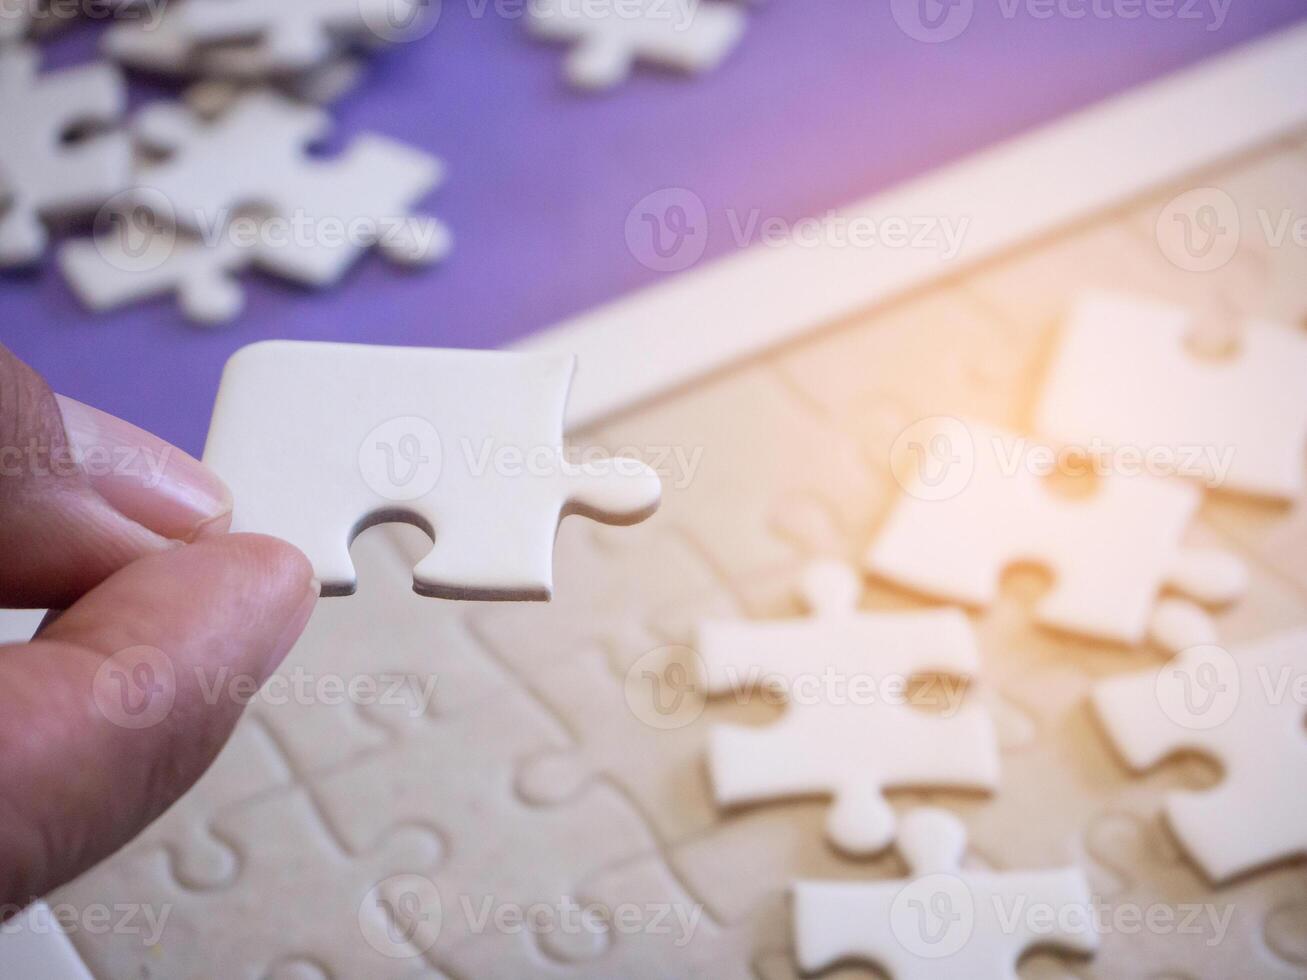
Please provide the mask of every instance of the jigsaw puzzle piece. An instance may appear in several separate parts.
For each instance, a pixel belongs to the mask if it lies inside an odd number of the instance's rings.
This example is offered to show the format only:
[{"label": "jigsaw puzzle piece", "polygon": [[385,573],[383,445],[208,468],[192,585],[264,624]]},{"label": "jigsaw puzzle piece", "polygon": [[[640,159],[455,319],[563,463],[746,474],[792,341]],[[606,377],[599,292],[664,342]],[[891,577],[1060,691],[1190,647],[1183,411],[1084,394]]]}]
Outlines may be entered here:
[{"label": "jigsaw puzzle piece", "polygon": [[337,282],[363,251],[375,246],[390,260],[409,265],[437,262],[448,253],[451,240],[448,230],[433,218],[412,215],[411,208],[441,181],[441,163],[424,152],[376,135],[358,136],[343,156],[327,161],[309,158],[305,149],[328,132],[331,120],[321,109],[292,101],[269,90],[230,91],[230,98],[196,99],[194,105],[159,103],[142,110],[135,121],[136,137],[145,145],[169,156],[140,172],[128,204],[155,213],[165,228],[175,224],[194,233],[229,239],[232,219],[250,212],[260,216],[249,244],[258,265],[271,273],[306,285],[323,286]]},{"label": "jigsaw puzzle piece", "polygon": [[[1088,882],[1080,868],[1004,873],[961,870],[961,862],[966,846],[966,829],[947,811],[925,808],[905,816],[898,844],[913,873],[908,881],[861,883],[799,881],[794,886],[794,935],[799,966],[810,973],[849,958],[871,961],[896,980],[940,978],[1015,980],[1019,957],[1033,946],[1053,946],[1080,954],[1091,954],[1099,947]],[[1054,914],[1052,926],[1020,911],[1035,905]]]},{"label": "jigsaw puzzle piece", "polygon": [[[1032,560],[1053,571],[1055,583],[1036,608],[1036,619],[1044,625],[1124,644],[1138,644],[1150,631],[1161,591],[1168,587],[1205,604],[1229,601],[1244,593],[1247,570],[1225,550],[1184,547],[1181,541],[1200,503],[1200,490],[1185,483],[1142,474],[1098,473],[1091,493],[1077,500],[1052,490],[1048,480],[1059,473],[1058,454],[1051,448],[977,422],[941,419],[923,423],[913,456],[901,459],[898,473],[904,492],[867,553],[866,568],[890,581],[937,598],[982,607],[995,601],[1003,571],[1016,564]],[[1173,643],[1187,639],[1172,629],[1162,635]]]},{"label": "jigsaw puzzle piece", "polygon": [[359,591],[349,598],[318,605],[302,638],[254,702],[250,710],[269,728],[297,774],[305,778],[397,741],[432,718],[469,709],[509,687],[509,677],[468,633],[458,608],[425,600],[411,590],[413,564],[430,548],[430,539],[415,527],[394,524],[368,529],[356,539],[350,553],[358,569]]},{"label": "jigsaw puzzle piece", "polygon": [[721,0],[637,0],[636,5],[620,0],[608,0],[582,5],[565,0],[542,0],[529,6],[528,27],[536,37],[573,44],[566,60],[566,74],[572,85],[589,90],[607,89],[627,78],[637,60],[687,72],[700,72],[716,68],[734,48],[744,32],[745,14],[742,6]]},{"label": "jigsaw puzzle piece", "polygon": [[1307,800],[1300,790],[1307,775],[1307,736],[1303,730],[1305,692],[1307,688],[1307,632],[1298,629],[1227,651],[1214,646],[1187,649],[1160,671],[1148,671],[1101,681],[1093,691],[1093,705],[1114,745],[1132,770],[1145,771],[1175,752],[1192,749],[1220,762],[1224,775],[1218,787],[1203,792],[1171,794],[1166,802],[1167,819],[1186,850],[1211,881],[1221,882],[1275,861],[1307,854]]},{"label": "jigsaw puzzle piece", "polygon": [[93,211],[129,185],[131,168],[131,146],[125,134],[106,134],[68,140],[83,128],[114,126],[126,112],[127,96],[124,80],[117,69],[107,64],[91,64],[41,76],[38,71],[40,56],[34,47],[18,46],[0,49],[0,267],[28,265],[40,258],[49,237],[42,219]]},{"label": "jigsaw puzzle piece", "polygon": [[830,794],[834,800],[826,832],[831,842],[849,854],[872,854],[892,842],[894,815],[883,795],[888,788],[945,786],[987,791],[996,789],[999,768],[997,738],[989,714],[976,702],[965,703],[960,685],[950,685],[950,703],[934,714],[912,704],[911,683],[927,676],[967,681],[979,671],[979,655],[969,621],[957,610],[872,615],[856,611],[862,584],[851,569],[835,563],[817,563],[805,575],[805,596],[814,615],[807,620],[764,622],[732,621],[704,623],[699,638],[703,687],[711,697],[762,687],[784,696],[790,707],[779,723],[766,727],[718,726],[710,732],[709,765],[717,802],[723,806],[810,794]]},{"label": "jigsaw puzzle piece", "polygon": [[59,249],[58,262],[64,277],[82,304],[94,312],[102,312],[136,302],[176,293],[185,316],[195,322],[212,326],[227,322],[238,315],[245,303],[245,292],[236,275],[251,265],[256,254],[225,237],[211,245],[191,235],[160,227],[148,217],[149,227],[132,227],[141,216],[119,212],[111,217],[109,228],[93,238],[68,241]]},{"label": "jigsaw puzzle piece", "polygon": [[[95,980],[79,957],[51,908],[44,902],[38,900],[0,925],[0,976],[16,978],[40,978],[44,980]],[[4,15],[0,13],[0,25],[4,24]]]},{"label": "jigsaw puzzle piece", "polygon": [[31,639],[40,625],[45,615],[45,610],[14,610],[2,609],[0,613],[0,644],[23,643]]},{"label": "jigsaw puzzle piece", "polygon": [[193,893],[175,881],[157,854],[119,854],[56,893],[56,898],[82,908],[94,903],[116,906],[131,902],[148,911],[143,923],[151,932],[118,930],[78,933],[76,943],[97,975],[170,978],[194,976],[198,964],[221,964],[221,974],[234,980],[261,980],[270,976],[305,975],[300,966],[311,963],[328,976],[349,977],[394,976],[422,963],[417,933],[395,915],[399,910],[416,919],[436,911],[393,894],[397,888],[419,900],[431,894],[420,886],[437,862],[441,845],[430,833],[410,826],[397,829],[356,854],[343,853],[324,826],[304,789],[277,792],[222,814],[214,824],[222,837],[234,841],[243,854],[242,873],[227,889]]},{"label": "jigsaw puzzle piece", "polygon": [[238,503],[233,528],[278,535],[308,554],[326,595],[350,594],[357,581],[348,549],[352,536],[371,524],[399,519],[418,524],[435,539],[434,548],[414,568],[415,589],[427,595],[464,598],[547,599],[552,592],[552,551],[559,520],[571,512],[612,524],[636,523],[655,511],[660,496],[659,479],[646,465],[626,458],[574,464],[564,457],[562,418],[574,362],[570,357],[281,341],[254,344],[236,353],[225,369],[204,458],[231,486]]},{"label": "jigsaw puzzle piece", "polygon": [[1307,334],[1288,326],[1255,321],[1244,324],[1233,356],[1214,360],[1201,357],[1185,346],[1197,319],[1184,309],[1119,295],[1100,293],[1081,297],[1062,333],[1036,417],[1036,431],[1057,444],[1078,446],[1106,456],[1128,450],[1157,469],[1203,480],[1208,486],[1283,499],[1302,494],[1307,429]]},{"label": "jigsaw puzzle piece", "polygon": [[523,914],[535,904],[555,910],[574,898],[577,886],[593,872],[655,849],[655,842],[631,806],[612,787],[596,784],[567,804],[544,809],[525,805],[514,793],[515,772],[522,758],[568,742],[556,724],[524,693],[511,691],[470,711],[432,721],[395,744],[315,780],[315,794],[332,826],[350,850],[359,850],[400,826],[412,823],[433,828],[447,844],[445,859],[433,876],[443,911],[437,932],[419,930],[422,944],[430,944],[438,958],[463,943],[496,945],[495,925],[502,915]]}]

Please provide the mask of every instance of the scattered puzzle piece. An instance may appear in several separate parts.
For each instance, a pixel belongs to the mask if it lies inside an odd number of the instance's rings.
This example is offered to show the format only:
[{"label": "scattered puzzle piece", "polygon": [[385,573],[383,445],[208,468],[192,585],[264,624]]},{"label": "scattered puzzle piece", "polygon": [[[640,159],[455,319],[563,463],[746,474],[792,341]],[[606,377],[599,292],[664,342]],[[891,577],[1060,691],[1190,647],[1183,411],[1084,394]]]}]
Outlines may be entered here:
[{"label": "scattered puzzle piece", "polygon": [[1017,961],[1033,946],[1054,946],[1076,953],[1093,954],[1098,943],[1088,883],[1080,868],[1002,873],[961,870],[967,831],[949,812],[926,807],[905,816],[897,845],[914,876],[908,881],[864,883],[798,881],[794,886],[794,929],[797,958],[802,969],[813,972],[852,956],[879,965],[895,980],[951,978],[962,980],[1015,980]]},{"label": "scattered puzzle piece", "polygon": [[392,916],[396,906],[387,889],[396,876],[429,876],[441,845],[427,831],[407,826],[378,839],[356,854],[344,854],[329,835],[303,789],[277,792],[222,815],[216,829],[243,853],[243,872],[230,888],[201,893],[189,892],[172,879],[159,855],[142,854],[112,859],[56,893],[56,899],[83,909],[94,904],[136,903],[149,914],[137,919],[141,929],[76,933],[74,941],[96,974],[107,977],[175,978],[209,974],[215,968],[231,980],[259,980],[271,976],[306,976],[301,967],[315,968],[328,977],[397,976],[421,964],[417,934]]},{"label": "scattered puzzle piece", "polygon": [[[997,738],[989,715],[975,702],[966,703],[961,686],[943,681],[973,679],[979,668],[979,656],[967,617],[955,610],[899,614],[861,614],[856,611],[861,584],[850,568],[832,563],[813,565],[805,577],[805,596],[815,616],[806,620],[766,622],[707,622],[701,628],[699,646],[707,694],[741,696],[756,687],[781,692],[790,704],[780,723],[764,728],[719,725],[710,732],[709,764],[717,801],[722,806],[801,795],[830,794],[834,799],[826,830],[831,842],[850,854],[874,853],[889,844],[894,835],[894,816],[882,793],[890,787],[953,787],[990,791],[996,788],[999,769]],[[949,701],[937,715],[914,703],[910,683],[927,675],[939,681],[929,697],[947,694]]]},{"label": "scattered puzzle piece", "polygon": [[[241,246],[227,238],[209,245],[196,236],[159,224],[140,214],[110,213],[108,225],[93,238],[69,240],[59,248],[58,259],[60,269],[73,292],[90,311],[102,312],[136,302],[176,293],[184,315],[198,324],[217,325],[231,320],[244,308],[244,290],[235,277],[256,261],[255,249]],[[144,220],[147,226],[133,224]]]},{"label": "scattered puzzle piece", "polygon": [[1303,491],[1303,464],[1307,435],[1307,335],[1291,327],[1256,321],[1245,324],[1232,357],[1212,361],[1200,357],[1185,347],[1196,318],[1184,309],[1112,294],[1092,294],[1081,298],[1063,332],[1036,418],[1036,429],[1049,440],[1109,454],[1128,452],[1157,469],[1203,480],[1210,486],[1285,499],[1295,498]]},{"label": "scattered puzzle piece", "polygon": [[1307,707],[1307,631],[1291,631],[1228,652],[1213,646],[1187,649],[1162,669],[1101,681],[1093,691],[1093,704],[1110,738],[1133,770],[1145,770],[1175,752],[1187,749],[1210,755],[1222,765],[1224,775],[1219,787],[1205,792],[1172,794],[1166,801],[1167,819],[1188,853],[1212,881],[1221,882],[1274,861],[1307,854],[1307,799],[1301,788],[1307,776],[1307,736],[1302,729]]},{"label": "scattered puzzle piece", "polygon": [[653,513],[660,496],[658,477],[644,464],[620,458],[574,464],[564,457],[562,430],[564,407],[574,363],[571,357],[281,341],[253,344],[234,355],[225,370],[203,459],[230,485],[237,501],[232,528],[280,535],[309,556],[326,595],[350,594],[357,581],[348,550],[353,535],[370,524],[401,519],[420,525],[435,539],[435,547],[414,569],[415,589],[426,595],[466,598],[548,598],[552,590],[552,546],[560,518],[572,512],[610,523],[635,523]]},{"label": "scattered puzzle piece", "polygon": [[570,0],[541,0],[530,5],[528,25],[534,35],[546,39],[573,43],[566,62],[566,77],[577,87],[594,90],[608,88],[627,78],[637,59],[688,72],[712,70],[733,50],[743,33],[746,17],[740,5],[722,0],[639,0],[634,4],[620,0],[600,0],[582,5]]},{"label": "scattered puzzle piece", "polygon": [[[1149,633],[1173,646],[1194,642],[1175,630],[1174,605],[1162,607],[1165,615],[1153,630],[1160,593],[1166,586],[1202,602],[1227,602],[1244,592],[1247,572],[1235,557],[1222,550],[1185,547],[1181,542],[1200,501],[1199,489],[1182,482],[1143,475],[1099,474],[1089,496],[1075,500],[1051,490],[1046,477],[1057,474],[1057,454],[1046,446],[980,423],[940,419],[923,422],[912,458],[903,460],[897,472],[905,491],[867,554],[867,568],[890,581],[948,601],[984,607],[995,600],[1003,571],[1020,562],[1035,561],[1054,572],[1054,585],[1035,610],[1040,624],[1111,641],[1135,645]],[[1191,624],[1207,635],[1206,621]]]},{"label": "scattered puzzle piece", "polygon": [[96,241],[68,244],[63,268],[87,304],[98,309],[176,289],[186,311],[202,322],[221,322],[238,312],[243,298],[232,274],[251,264],[275,276],[318,288],[336,283],[364,251],[375,246],[390,260],[411,266],[436,262],[449,252],[449,232],[436,219],[411,215],[411,207],[441,181],[441,165],[428,154],[377,135],[363,134],[336,160],[310,159],[305,148],[325,134],[330,124],[323,110],[291,101],[270,90],[207,89],[190,104],[162,103],[143,108],[134,121],[142,145],[168,155],[162,162],[143,168]]},{"label": "scattered puzzle piece", "polygon": [[95,135],[70,141],[68,137],[86,126],[103,127],[118,123],[126,109],[126,88],[118,69],[106,64],[92,64],[42,76],[38,73],[39,55],[34,47],[19,46],[0,49],[0,268],[32,264],[42,256],[48,237],[42,218],[93,211],[130,183],[132,147],[124,134]]}]

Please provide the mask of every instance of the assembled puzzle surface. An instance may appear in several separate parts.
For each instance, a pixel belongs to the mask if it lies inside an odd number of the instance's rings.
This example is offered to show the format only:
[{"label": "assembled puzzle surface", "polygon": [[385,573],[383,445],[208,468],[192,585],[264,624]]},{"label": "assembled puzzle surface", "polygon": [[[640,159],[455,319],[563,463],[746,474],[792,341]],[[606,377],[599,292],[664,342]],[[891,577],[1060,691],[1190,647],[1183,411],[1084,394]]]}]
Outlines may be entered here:
[{"label": "assembled puzzle surface", "polygon": [[[864,315],[574,438],[587,447],[704,447],[659,463],[667,496],[659,514],[635,530],[565,520],[557,533],[557,603],[507,606],[437,601],[412,594],[413,567],[433,545],[416,527],[373,527],[346,554],[347,520],[332,543],[333,561],[358,568],[358,593],[321,604],[308,631],[210,776],[137,843],[49,900],[172,909],[160,935],[75,933],[71,938],[96,977],[651,977],[944,976],[1056,978],[1299,978],[1307,976],[1307,869],[1303,856],[1303,630],[1307,623],[1306,447],[1292,433],[1301,386],[1261,402],[1282,408],[1273,455],[1223,481],[1148,473],[1147,516],[1122,527],[1081,517],[1100,497],[1040,481],[1026,499],[1048,534],[1020,549],[994,529],[1011,514],[955,527],[954,549],[984,543],[963,585],[923,566],[908,588],[864,569],[855,587],[804,589],[813,562],[859,564],[894,534],[907,505],[946,512],[963,504],[911,496],[911,474],[892,462],[916,420],[945,415],[999,441],[1075,448],[1102,410],[1074,396],[1078,361],[1049,372],[1085,320],[1085,296],[1122,296],[1171,363],[1170,309],[1220,311],[1235,324],[1276,323],[1292,352],[1307,318],[1307,255],[1269,254],[1251,237],[1223,267],[1199,276],[1170,264],[1155,238],[1156,216],[1182,188],[1166,188],[1150,201],[1014,255],[940,289]],[[830,616],[848,623],[956,622],[954,640],[901,666],[910,674],[933,658],[964,694],[957,704],[990,720],[953,740],[962,781],[922,764],[921,780],[865,779],[848,744],[817,747],[817,767],[856,777],[888,848],[853,856],[828,839],[837,779],[806,786],[788,778],[784,752],[748,760],[777,787],[717,805],[714,731],[764,741],[813,706],[759,682],[742,695],[704,690],[696,657],[712,672],[725,623],[731,656],[785,676],[806,658],[821,667],[830,654],[876,665],[877,643],[831,651],[813,626]],[[1246,438],[1246,419],[1175,408],[1240,362],[1149,370],[1158,427],[1138,440]],[[1307,176],[1307,133],[1203,177],[1248,208],[1282,209]],[[369,679],[374,698],[332,699],[330,678]],[[968,940],[950,953],[947,941],[965,896],[973,899]],[[913,726],[949,726],[936,705],[912,704]],[[1117,603],[1099,606],[1095,580],[1111,577]],[[900,550],[876,569],[907,579]],[[1218,651],[1172,651],[1197,635]],[[1129,435],[1105,432],[1100,455]],[[1069,427],[1050,422],[1055,396]],[[942,889],[913,887],[922,871]],[[971,603],[964,617],[943,594]]]}]

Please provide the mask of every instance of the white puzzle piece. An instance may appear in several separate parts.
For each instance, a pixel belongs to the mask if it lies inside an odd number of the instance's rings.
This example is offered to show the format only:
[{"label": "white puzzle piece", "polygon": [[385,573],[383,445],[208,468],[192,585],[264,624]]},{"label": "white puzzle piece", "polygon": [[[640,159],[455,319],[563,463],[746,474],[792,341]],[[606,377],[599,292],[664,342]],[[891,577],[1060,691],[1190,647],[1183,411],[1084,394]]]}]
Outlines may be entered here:
[{"label": "white puzzle piece", "polygon": [[[181,0],[170,4],[162,18],[147,31],[137,24],[120,24],[107,33],[106,50],[132,64],[169,70],[179,59],[169,55],[191,56],[199,46],[227,42],[253,42],[251,49],[258,54],[248,66],[258,68],[258,74],[300,71],[323,62],[339,50],[342,43],[377,44],[406,36],[419,25],[428,6],[424,0],[280,0],[275,5],[255,0]],[[161,36],[157,52],[150,52],[151,33]]]},{"label": "white puzzle piece", "polygon": [[[1000,774],[996,732],[988,713],[976,700],[962,696],[960,681],[976,677],[980,656],[966,615],[956,610],[871,614],[856,611],[861,585],[851,568],[819,562],[805,574],[805,597],[814,615],[806,620],[765,622],[727,621],[703,623],[698,637],[703,682],[708,695],[744,697],[750,689],[761,688],[783,693],[789,703],[783,720],[768,727],[720,725],[710,731],[709,765],[717,802],[722,806],[823,793],[834,798],[826,833],[835,846],[851,854],[872,854],[889,844],[894,835],[894,815],[883,795],[886,789],[916,787],[994,791]],[[955,695],[937,715],[911,702],[910,681],[935,674],[939,690]]]},{"label": "white puzzle piece", "polygon": [[[995,601],[1003,571],[1020,562],[1036,562],[1053,572],[1054,584],[1036,608],[1036,620],[1044,625],[1109,641],[1135,645],[1148,635],[1172,648],[1207,638],[1209,631],[1203,617],[1179,617],[1174,602],[1158,607],[1165,587],[1204,603],[1226,602],[1240,596],[1246,587],[1246,568],[1232,555],[1220,550],[1185,547],[1181,541],[1200,503],[1200,490],[1185,482],[1146,475],[1099,474],[1092,492],[1081,500],[1059,494],[1049,487],[1043,470],[1057,455],[1038,442],[979,423],[944,418],[924,427],[917,447],[928,456],[897,470],[904,492],[867,553],[866,568],[890,581],[943,600],[984,607]],[[1179,627],[1189,624],[1192,636]]]},{"label": "white puzzle piece", "polygon": [[1183,308],[1107,293],[1083,296],[1063,330],[1037,415],[1036,431],[1056,443],[1089,447],[1098,452],[1134,452],[1168,471],[1199,478],[1211,486],[1289,500],[1302,494],[1307,428],[1307,334],[1291,326],[1252,320],[1243,325],[1235,350],[1228,358],[1204,359],[1186,347],[1186,339],[1196,326],[1196,316]]},{"label": "white puzzle piece", "polygon": [[1020,956],[1034,947],[1053,947],[1080,954],[1092,954],[1099,946],[1088,881],[1079,867],[1044,871],[1004,872],[962,870],[962,861],[966,847],[966,827],[948,811],[924,807],[905,815],[897,846],[911,868],[911,879],[868,883],[800,881],[793,886],[795,952],[801,969],[811,973],[846,959],[866,960],[882,968],[892,980],[1016,980]]},{"label": "white puzzle piece", "polygon": [[94,980],[57,920],[52,909],[46,903],[38,901],[0,925],[0,978],[39,978],[43,980]]},{"label": "white puzzle piece", "polygon": [[42,76],[38,73],[39,55],[34,47],[20,46],[0,49],[0,268],[34,263],[41,256],[48,238],[42,217],[92,212],[129,184],[131,172],[131,141],[123,134],[97,135],[68,142],[65,137],[84,126],[105,127],[117,123],[126,109],[126,88],[118,69],[106,64],[92,64]]},{"label": "white puzzle piece", "polygon": [[585,89],[604,89],[626,79],[636,61],[642,59],[662,66],[694,73],[715,68],[737,44],[745,27],[745,13],[739,5],[721,0],[640,0],[635,4],[621,0],[601,0],[583,4],[568,0],[541,0],[529,6],[529,27],[535,36],[574,44],[567,58],[566,73],[572,84]]},{"label": "white puzzle piece", "polygon": [[1211,756],[1223,767],[1222,781],[1215,789],[1171,794],[1165,803],[1168,820],[1185,849],[1212,881],[1221,882],[1274,861],[1307,854],[1307,731],[1307,631],[1297,629],[1228,651],[1212,645],[1186,649],[1164,668],[1101,681],[1093,691],[1093,705],[1114,745],[1134,771],[1144,770],[1185,749]]},{"label": "white puzzle piece", "polygon": [[132,303],[176,293],[180,307],[189,320],[202,325],[220,325],[236,317],[244,307],[245,295],[237,275],[255,262],[256,252],[226,239],[209,246],[197,237],[152,222],[148,230],[131,226],[142,216],[118,214],[93,238],[66,241],[57,252],[60,270],[78,299],[91,311],[102,312]]},{"label": "white puzzle piece", "polygon": [[0,644],[23,643],[31,639],[40,625],[45,615],[45,610],[16,610],[0,609]]},{"label": "white puzzle piece", "polygon": [[[305,285],[322,287],[336,283],[364,251],[374,246],[395,263],[418,265],[438,261],[450,250],[449,232],[435,219],[411,214],[412,206],[437,185],[442,175],[439,162],[425,153],[373,134],[358,137],[343,156],[329,162],[310,159],[305,149],[328,131],[329,119],[321,109],[296,103],[269,90],[259,90],[211,100],[220,111],[212,121],[201,111],[206,100],[195,98],[196,105],[155,104],[136,116],[137,138],[148,148],[169,154],[163,162],[143,168],[97,240],[66,245],[63,266],[77,292],[96,310],[175,289],[190,316],[205,323],[230,319],[241,307],[242,295],[231,273],[252,263],[271,274]],[[142,222],[140,214],[153,215],[153,224]]]},{"label": "white puzzle piece", "polygon": [[326,595],[350,594],[356,582],[348,544],[363,527],[393,519],[421,525],[435,540],[434,548],[414,569],[414,586],[422,594],[464,598],[548,599],[552,588],[552,551],[559,520],[571,512],[612,524],[636,523],[653,513],[661,497],[658,476],[643,463],[620,457],[574,463],[565,458],[562,425],[575,359],[566,356],[276,341],[247,346],[232,357],[225,370],[203,459],[228,482],[236,501],[232,530],[269,533],[286,539],[308,554]]}]

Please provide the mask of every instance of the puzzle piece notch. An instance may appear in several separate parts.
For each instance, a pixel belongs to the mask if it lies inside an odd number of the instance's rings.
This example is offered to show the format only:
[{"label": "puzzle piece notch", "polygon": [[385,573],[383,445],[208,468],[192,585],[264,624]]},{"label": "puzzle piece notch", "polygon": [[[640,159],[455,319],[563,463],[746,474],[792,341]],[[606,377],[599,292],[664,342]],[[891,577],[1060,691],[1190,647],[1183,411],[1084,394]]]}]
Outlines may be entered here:
[{"label": "puzzle piece notch", "polygon": [[1307,735],[1303,730],[1307,684],[1307,630],[1279,634],[1228,652],[1214,645],[1186,649],[1163,668],[1101,681],[1093,690],[1092,703],[1108,735],[1131,769],[1141,772],[1186,749],[1213,757],[1223,768],[1222,783],[1210,790],[1169,794],[1164,806],[1168,821],[1187,852],[1212,882],[1222,882],[1275,861],[1307,854],[1307,801],[1300,790],[1307,776]]},{"label": "puzzle piece notch", "polygon": [[[699,637],[702,683],[709,696],[735,694],[760,686],[776,689],[790,702],[780,722],[766,727],[719,725],[710,731],[709,766],[717,803],[726,806],[792,796],[828,794],[834,798],[827,824],[828,839],[849,854],[871,854],[885,847],[894,836],[894,815],[882,794],[891,787],[953,787],[986,791],[996,789],[999,769],[998,735],[986,710],[974,700],[949,706],[948,712],[933,716],[910,703],[909,682],[927,675],[970,680],[979,672],[979,655],[970,623],[961,611],[949,609],[915,613],[862,614],[855,609],[861,585],[852,569],[832,563],[817,563],[805,571],[803,590],[815,617],[791,621],[703,623]],[[795,698],[802,689],[819,682],[827,685],[827,692]]]},{"label": "puzzle piece notch", "polygon": [[[947,811],[924,807],[905,815],[898,845],[913,874],[905,881],[865,883],[800,881],[793,884],[795,950],[801,969],[813,973],[839,961],[855,958],[873,962],[897,980],[939,978],[1015,980],[1017,961],[1030,947],[1051,945],[1077,954],[1091,954],[1099,947],[1088,882],[1079,868],[1011,873],[961,870],[961,861],[967,841],[963,824]],[[1019,911],[1032,906],[1055,912],[1052,928]],[[1016,912],[1015,925],[1006,918]]]},{"label": "puzzle piece notch", "polygon": [[1105,453],[1128,448],[1171,468],[1215,487],[1279,499],[1295,499],[1303,494],[1303,456],[1307,440],[1307,338],[1299,328],[1254,319],[1243,324],[1235,353],[1226,359],[1204,359],[1188,349],[1187,340],[1197,325],[1197,317],[1185,309],[1111,293],[1092,293],[1080,299],[1062,333],[1037,413],[1036,431],[1057,443],[1093,447]]},{"label": "puzzle piece notch", "polygon": [[569,81],[576,87],[591,90],[608,89],[628,77],[636,61],[643,60],[687,72],[699,72],[713,69],[722,62],[740,40],[745,26],[745,14],[740,5],[722,0],[646,0],[638,13],[618,0],[610,0],[602,9],[565,0],[543,0],[530,6],[528,25],[534,35],[547,40],[573,42],[564,67]]},{"label": "puzzle piece notch", "polygon": [[49,238],[42,218],[93,211],[130,184],[131,144],[124,134],[101,134],[67,143],[65,137],[83,125],[102,128],[116,124],[126,111],[126,86],[118,69],[106,64],[93,64],[44,75],[39,74],[39,55],[35,47],[19,46],[0,49],[0,268],[28,265],[39,259]]},{"label": "puzzle piece notch", "polygon": [[[1217,551],[1186,547],[1181,540],[1201,501],[1198,489],[1184,482],[1145,475],[1098,473],[1092,495],[1085,499],[1066,499],[1048,487],[1045,472],[1058,455],[1052,448],[982,423],[940,419],[923,422],[922,443],[940,448],[964,480],[917,465],[899,474],[905,490],[867,553],[866,568],[883,578],[934,597],[975,606],[988,606],[997,598],[1002,572],[1021,561],[1035,561],[1054,572],[1054,584],[1034,611],[1039,624],[1110,641],[1135,645],[1149,633],[1162,589],[1169,587],[1206,602],[1231,601],[1244,591],[1247,571],[1235,557]],[[1153,634],[1167,638],[1175,634],[1159,627]]]}]

